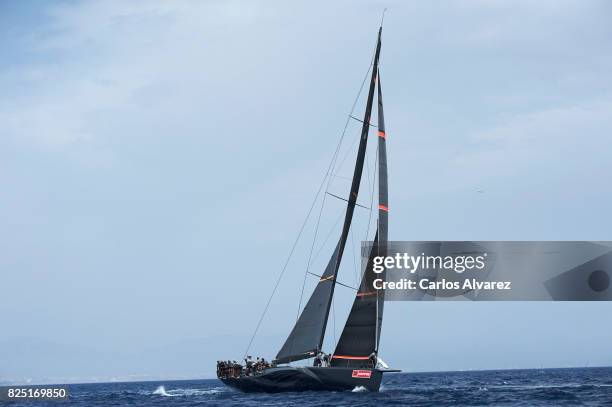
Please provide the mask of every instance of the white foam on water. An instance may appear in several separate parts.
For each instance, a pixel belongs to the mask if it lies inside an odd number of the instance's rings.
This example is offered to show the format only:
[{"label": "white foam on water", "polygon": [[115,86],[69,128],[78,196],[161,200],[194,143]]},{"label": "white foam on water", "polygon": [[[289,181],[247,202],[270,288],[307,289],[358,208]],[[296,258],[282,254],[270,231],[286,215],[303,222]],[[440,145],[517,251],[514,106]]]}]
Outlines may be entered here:
[{"label": "white foam on water", "polygon": [[177,389],[173,394],[189,396],[208,395],[222,393],[226,391],[226,389],[222,387],[216,387],[218,388],[206,389]]},{"label": "white foam on water", "polygon": [[357,386],[351,391],[354,392],[367,392],[368,390],[363,386]]},{"label": "white foam on water", "polygon": [[163,385],[157,388],[152,394],[159,395],[167,397],[186,396],[190,396],[211,395],[221,393],[228,390],[224,387],[218,387],[210,389],[203,389],[187,388],[185,389],[181,388],[167,391]]},{"label": "white foam on water", "polygon": [[174,395],[167,393],[164,386],[162,385],[163,386],[159,386],[153,393],[153,394],[170,397]]},{"label": "white foam on water", "polygon": [[607,387],[612,385],[608,384],[577,383],[567,383],[565,384],[549,384],[527,385],[506,385],[490,386],[490,388],[501,389],[527,390],[548,389],[555,389],[578,388],[586,386],[603,387]]}]

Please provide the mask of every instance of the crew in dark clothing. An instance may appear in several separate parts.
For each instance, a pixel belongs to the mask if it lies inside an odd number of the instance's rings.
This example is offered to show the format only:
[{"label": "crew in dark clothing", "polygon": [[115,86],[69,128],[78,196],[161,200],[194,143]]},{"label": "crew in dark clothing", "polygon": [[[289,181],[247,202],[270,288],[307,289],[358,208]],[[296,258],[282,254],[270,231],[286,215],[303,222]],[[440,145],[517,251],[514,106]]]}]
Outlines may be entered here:
[{"label": "crew in dark clothing", "polygon": [[253,361],[251,356],[249,354],[245,360],[246,370],[246,374],[247,376],[251,376],[253,373]]},{"label": "crew in dark clothing", "polygon": [[237,378],[243,376],[251,376],[262,373],[267,369],[274,365],[265,360],[263,357],[258,357],[254,362],[251,356],[244,357],[244,365],[239,364],[236,360],[221,361],[217,361],[217,377],[222,378],[226,378],[230,377]]},{"label": "crew in dark clothing", "polygon": [[369,364],[371,368],[375,368],[377,363],[377,357],[375,352],[372,352],[369,356]]},{"label": "crew in dark clothing", "polygon": [[321,367],[322,365],[323,360],[324,356],[324,353],[320,351],[318,351],[314,359],[314,363],[313,366],[316,367]]}]

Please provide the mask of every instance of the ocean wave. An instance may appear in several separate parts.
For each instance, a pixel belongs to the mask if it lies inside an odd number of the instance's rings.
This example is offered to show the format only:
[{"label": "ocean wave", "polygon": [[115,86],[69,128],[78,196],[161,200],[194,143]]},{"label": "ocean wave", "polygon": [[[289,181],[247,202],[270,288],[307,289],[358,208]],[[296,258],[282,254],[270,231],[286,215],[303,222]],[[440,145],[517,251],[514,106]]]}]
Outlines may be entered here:
[{"label": "ocean wave", "polygon": [[181,388],[170,390],[166,390],[164,385],[158,386],[156,390],[151,393],[155,395],[159,395],[167,397],[186,396],[193,396],[212,395],[227,392],[227,388],[223,387],[217,387],[210,389],[185,388]]},{"label": "ocean wave", "polygon": [[165,388],[162,384],[162,386],[158,386],[157,388],[152,394],[164,396],[169,397],[174,396],[166,392]]},{"label": "ocean wave", "polygon": [[242,405],[280,407],[295,405],[302,407],[317,407],[323,405],[367,406],[376,405],[387,407],[402,405],[418,405],[424,407],[453,407],[457,405],[501,405],[516,407],[539,405],[612,405],[612,368],[547,370],[544,375],[538,370],[504,371],[498,372],[448,372],[387,375],[379,392],[367,392],[364,388],[358,387],[347,391],[327,392],[293,392],[277,394],[243,393],[224,386],[217,379],[203,379],[199,380],[87,384],[71,386],[71,404],[79,407],[129,405],[136,407],[145,407],[156,404],[180,407],[236,406]]}]

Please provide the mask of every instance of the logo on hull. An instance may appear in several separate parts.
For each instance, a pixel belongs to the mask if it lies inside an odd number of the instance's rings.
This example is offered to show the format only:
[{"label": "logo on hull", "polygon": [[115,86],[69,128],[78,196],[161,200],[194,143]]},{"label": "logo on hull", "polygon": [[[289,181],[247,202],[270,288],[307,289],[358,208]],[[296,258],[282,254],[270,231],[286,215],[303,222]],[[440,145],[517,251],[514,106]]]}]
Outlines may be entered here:
[{"label": "logo on hull", "polygon": [[370,378],[372,372],[369,370],[353,370],[352,373],[352,377],[355,378]]}]

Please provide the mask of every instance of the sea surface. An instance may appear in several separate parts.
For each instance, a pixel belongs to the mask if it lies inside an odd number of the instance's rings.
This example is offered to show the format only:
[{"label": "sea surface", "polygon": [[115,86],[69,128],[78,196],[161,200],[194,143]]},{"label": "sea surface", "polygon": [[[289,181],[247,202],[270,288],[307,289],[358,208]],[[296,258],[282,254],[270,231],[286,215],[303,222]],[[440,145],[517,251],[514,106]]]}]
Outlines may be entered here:
[{"label": "sea surface", "polygon": [[71,395],[69,401],[38,403],[33,402],[9,403],[5,405],[18,406],[48,405],[53,406],[271,406],[297,405],[301,407],[333,405],[357,407],[362,406],[481,406],[485,405],[508,406],[612,406],[612,368],[574,368],[568,369],[548,369],[484,371],[386,374],[380,393],[371,393],[359,388],[344,392],[313,392],[270,394],[245,394],[226,388],[219,380],[207,380],[82,384],[69,385]]}]

